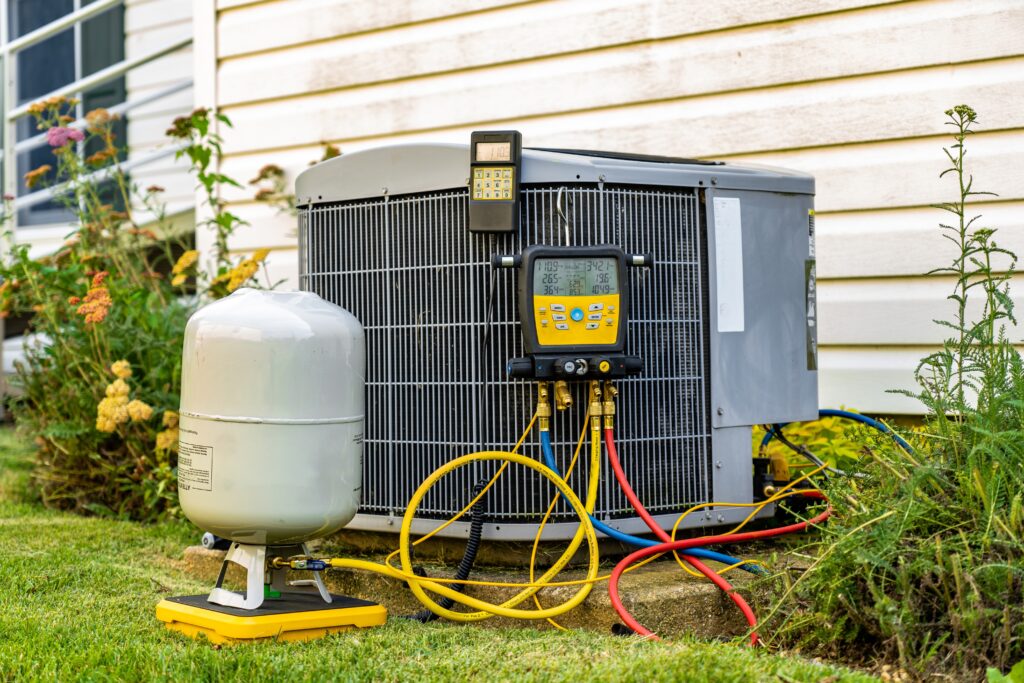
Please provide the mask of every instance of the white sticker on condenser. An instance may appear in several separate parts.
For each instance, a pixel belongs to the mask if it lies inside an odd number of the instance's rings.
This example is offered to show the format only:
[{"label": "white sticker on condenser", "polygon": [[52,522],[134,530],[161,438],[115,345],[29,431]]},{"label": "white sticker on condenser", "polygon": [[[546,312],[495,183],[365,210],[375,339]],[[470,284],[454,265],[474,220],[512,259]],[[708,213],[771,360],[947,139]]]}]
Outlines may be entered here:
[{"label": "white sticker on condenser", "polygon": [[208,491],[212,491],[212,447],[188,443],[179,441],[178,469],[178,488],[186,490],[194,489]]},{"label": "white sticker on condenser", "polygon": [[717,322],[717,332],[742,332],[744,328],[744,297],[741,210],[739,198],[716,197],[713,201],[716,278]]}]

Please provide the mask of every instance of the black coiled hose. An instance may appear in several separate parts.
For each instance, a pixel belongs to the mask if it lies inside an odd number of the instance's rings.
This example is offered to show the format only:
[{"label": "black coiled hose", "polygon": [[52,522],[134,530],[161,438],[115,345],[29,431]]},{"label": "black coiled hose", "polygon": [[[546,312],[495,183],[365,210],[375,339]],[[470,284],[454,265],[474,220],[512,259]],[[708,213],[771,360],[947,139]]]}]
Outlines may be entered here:
[{"label": "black coiled hose", "polygon": [[[480,546],[484,516],[484,507],[483,500],[479,500],[470,510],[470,530],[468,540],[464,554],[457,568],[454,578],[458,581],[468,580]],[[423,610],[412,615],[407,618],[424,623],[428,623],[440,617],[430,610]],[[444,609],[451,609],[455,603],[451,598],[444,597],[437,603]],[[472,496],[476,497],[483,489],[486,483],[480,482],[473,487]],[[456,591],[461,592],[465,589],[465,584],[458,583],[451,586]]]}]

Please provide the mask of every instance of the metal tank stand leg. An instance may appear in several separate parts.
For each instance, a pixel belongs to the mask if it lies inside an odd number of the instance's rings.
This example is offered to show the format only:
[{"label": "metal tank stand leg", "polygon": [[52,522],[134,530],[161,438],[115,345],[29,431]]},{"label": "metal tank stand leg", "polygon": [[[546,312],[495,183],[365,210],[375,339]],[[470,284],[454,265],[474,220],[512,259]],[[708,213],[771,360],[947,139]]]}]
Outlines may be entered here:
[{"label": "metal tank stand leg", "polygon": [[[264,600],[264,592],[266,557],[266,547],[261,545],[247,545],[236,543],[232,543],[222,564],[222,568],[215,587],[211,592],[207,600],[212,603],[230,607],[252,610],[259,608]],[[221,587],[224,579],[229,562],[234,562],[245,568],[247,573],[246,592],[244,596]]]}]

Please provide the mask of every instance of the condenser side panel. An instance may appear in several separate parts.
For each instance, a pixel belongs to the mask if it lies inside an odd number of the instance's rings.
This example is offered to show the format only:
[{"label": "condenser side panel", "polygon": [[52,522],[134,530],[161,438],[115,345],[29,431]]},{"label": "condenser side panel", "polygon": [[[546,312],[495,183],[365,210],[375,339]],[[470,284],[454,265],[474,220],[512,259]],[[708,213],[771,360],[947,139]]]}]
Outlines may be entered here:
[{"label": "condenser side panel", "polygon": [[709,258],[712,425],[719,428],[816,419],[818,408],[817,361],[817,321],[815,296],[812,195],[712,189],[705,196]]}]

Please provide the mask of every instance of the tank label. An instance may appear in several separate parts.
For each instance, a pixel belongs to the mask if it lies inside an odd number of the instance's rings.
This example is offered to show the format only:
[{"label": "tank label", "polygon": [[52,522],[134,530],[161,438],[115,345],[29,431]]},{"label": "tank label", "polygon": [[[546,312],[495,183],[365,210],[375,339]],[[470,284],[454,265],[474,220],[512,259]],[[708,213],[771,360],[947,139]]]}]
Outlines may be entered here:
[{"label": "tank label", "polygon": [[182,490],[197,490],[212,491],[212,447],[187,443],[180,440],[179,445],[178,470],[178,487]]}]

